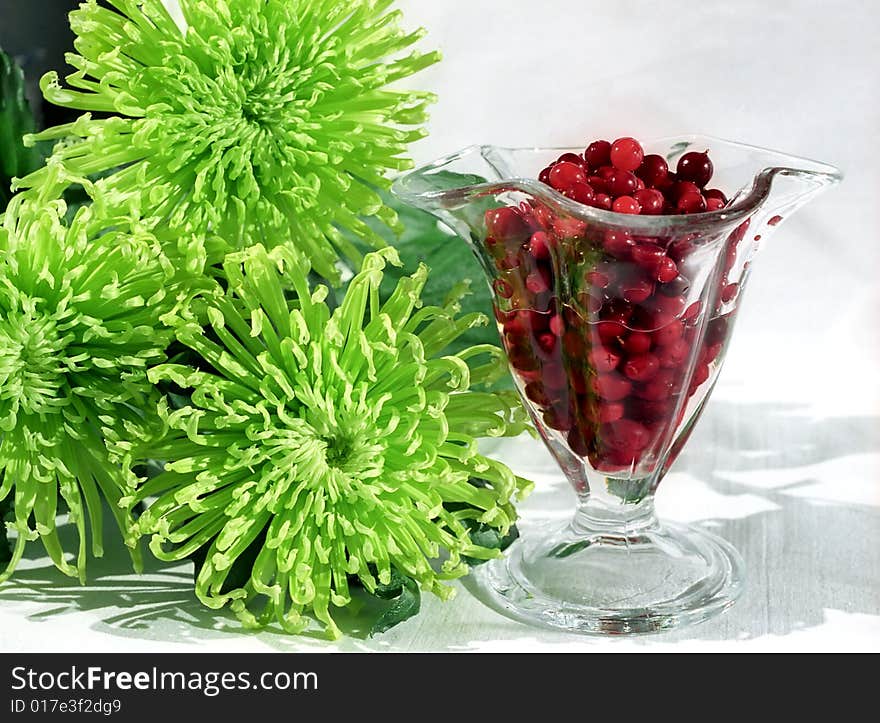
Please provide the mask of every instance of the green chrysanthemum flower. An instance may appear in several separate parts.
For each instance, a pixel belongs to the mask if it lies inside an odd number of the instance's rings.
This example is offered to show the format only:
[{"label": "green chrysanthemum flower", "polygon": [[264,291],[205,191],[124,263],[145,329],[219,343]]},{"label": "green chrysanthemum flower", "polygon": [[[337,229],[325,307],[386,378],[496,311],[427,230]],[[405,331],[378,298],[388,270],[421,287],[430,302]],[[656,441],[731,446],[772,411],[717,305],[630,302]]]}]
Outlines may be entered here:
[{"label": "green chrysanthemum flower", "polygon": [[[106,498],[128,543],[133,541],[119,499],[135,480],[127,471],[132,441],[144,435],[151,408],[155,425],[156,391],[147,378],[147,366],[161,362],[173,332],[161,322],[165,314],[177,316],[174,273],[151,234],[135,230],[123,231],[119,219],[96,220],[90,208],[82,208],[67,225],[63,201],[40,196],[33,202],[12,201],[0,228],[0,500],[13,500],[14,519],[8,526],[18,535],[11,561],[0,575],[0,583],[11,575],[28,541],[40,538],[50,558],[61,571],[84,580],[88,532],[94,556],[102,555],[102,500]],[[73,562],[67,559],[56,531],[61,498],[78,533],[80,545]],[[105,222],[115,228],[103,232]],[[50,167],[53,179],[59,168]]]},{"label": "green chrysanthemum flower", "polygon": [[[318,274],[337,281],[339,253],[359,265],[360,255],[344,234],[348,231],[380,248],[385,242],[361,218],[374,216],[396,231],[400,230],[396,215],[375,191],[387,187],[386,172],[411,167],[405,155],[407,143],[420,137],[431,94],[386,88],[438,60],[437,53],[416,53],[390,60],[422,37],[421,30],[407,35],[399,28],[400,11],[388,12],[393,0],[180,0],[188,29],[182,33],[159,0],[109,0],[119,13],[89,0],[69,16],[78,52],[67,59],[78,71],[66,79],[73,90],[60,87],[56,74],[45,75],[41,84],[47,100],[66,107],[119,114],[99,121],[86,114],[74,123],[49,129],[31,139],[67,139],[56,148],[54,158],[79,175],[101,174],[122,167],[96,183],[101,201],[113,216],[124,207],[145,218],[164,221],[171,227],[213,232],[234,246],[289,242],[301,248]],[[40,170],[24,179],[20,186],[34,188],[45,181]]]},{"label": "green chrysanthemum flower", "polygon": [[[208,301],[209,329],[187,322],[177,329],[178,340],[198,356],[197,367],[165,363],[150,370],[150,379],[190,398],[188,405],[160,408],[167,429],[146,455],[167,461],[164,471],[144,484],[129,502],[153,501],[138,521],[140,532],[152,536],[151,549],[162,560],[179,560],[201,552],[205,560],[196,580],[196,594],[203,603],[215,609],[229,603],[245,625],[260,626],[275,620],[288,631],[302,631],[312,616],[338,635],[330,610],[350,603],[350,580],[372,592],[399,573],[445,598],[453,591],[441,582],[466,573],[465,557],[480,560],[501,554],[473,542],[471,529],[507,531],[515,519],[512,499],[528,485],[502,464],[477,453],[475,437],[515,434],[525,427],[520,404],[511,396],[468,391],[471,383],[485,380],[500,371],[500,350],[490,345],[472,347],[453,356],[440,356],[451,340],[486,318],[476,313],[457,318],[456,297],[444,307],[418,307],[427,268],[403,279],[383,304],[378,290],[386,261],[399,263],[392,248],[369,254],[339,307],[331,313],[324,300],[327,287],[307,288],[307,265],[283,246],[268,252],[260,246],[229,256],[224,267],[229,288]],[[235,584],[229,571],[245,553],[250,554],[246,583]],[[429,562],[444,550],[449,556],[437,572]],[[296,291],[293,301],[284,296],[290,286]]]}]

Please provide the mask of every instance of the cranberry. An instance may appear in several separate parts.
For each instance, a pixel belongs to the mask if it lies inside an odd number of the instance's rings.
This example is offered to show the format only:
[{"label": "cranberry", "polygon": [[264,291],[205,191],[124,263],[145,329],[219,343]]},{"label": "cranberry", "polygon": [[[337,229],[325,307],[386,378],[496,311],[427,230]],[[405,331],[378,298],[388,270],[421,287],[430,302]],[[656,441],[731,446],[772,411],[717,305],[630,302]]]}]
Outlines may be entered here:
[{"label": "cranberry", "polygon": [[723,347],[723,343],[717,343],[712,345],[704,347],[703,351],[701,353],[700,358],[703,363],[709,364],[715,360],[719,355]]},{"label": "cranberry", "polygon": [[600,403],[598,410],[598,421],[603,424],[606,424],[620,420],[624,414],[624,405],[618,402],[609,402],[605,403]]},{"label": "cranberry", "polygon": [[736,296],[738,291],[739,285],[736,283],[731,283],[726,285],[723,289],[721,294],[721,298],[724,303],[728,303],[732,301]]},{"label": "cranberry", "polygon": [[645,279],[638,278],[621,284],[621,295],[626,301],[637,304],[647,300],[653,293],[655,284]]},{"label": "cranberry", "polygon": [[668,189],[667,193],[672,201],[677,201],[682,196],[686,194],[694,194],[701,195],[701,191],[699,187],[691,181],[677,181]]},{"label": "cranberry", "polygon": [[714,211],[719,210],[725,206],[725,203],[721,199],[715,198],[706,198],[706,211]]},{"label": "cranberry", "polygon": [[601,176],[595,175],[588,176],[587,182],[594,190],[598,194],[606,194],[608,190],[607,180]]},{"label": "cranberry", "polygon": [[626,196],[619,196],[613,203],[612,208],[614,212],[625,214],[639,214],[641,211],[641,207],[634,197]]},{"label": "cranberry", "polygon": [[705,212],[707,209],[707,204],[705,198],[699,193],[694,193],[688,192],[679,196],[676,205],[676,210],[681,213],[688,214]]},{"label": "cranberry", "polygon": [[507,242],[513,241],[521,243],[528,234],[530,229],[519,211],[512,207],[501,207],[485,212],[485,222],[487,229],[487,235],[500,241]]},{"label": "cranberry", "polygon": [[662,293],[655,295],[651,303],[657,311],[673,316],[677,316],[683,312],[687,304],[686,298],[683,295],[669,296]]},{"label": "cranberry", "polygon": [[686,322],[695,321],[699,316],[702,306],[702,301],[697,301],[689,305],[681,317],[681,319]]},{"label": "cranberry", "polygon": [[649,351],[652,345],[652,339],[649,334],[641,332],[633,331],[628,334],[622,341],[623,350],[631,354],[641,354]]},{"label": "cranberry", "polygon": [[532,293],[537,294],[550,290],[552,281],[549,271],[544,267],[539,267],[527,275],[525,281],[526,288]]},{"label": "cranberry", "polygon": [[573,425],[572,415],[566,407],[553,406],[542,414],[544,422],[549,428],[560,431],[567,431],[571,429]]},{"label": "cranberry", "polygon": [[672,321],[653,332],[653,338],[656,344],[662,346],[670,344],[680,339],[684,332],[684,325],[682,321],[678,319],[673,319]]},{"label": "cranberry", "polygon": [[660,215],[663,211],[665,200],[663,195],[659,190],[653,189],[640,189],[635,192],[634,198],[640,207],[640,212],[645,215]]},{"label": "cranberry", "polygon": [[597,193],[595,199],[594,205],[599,208],[607,210],[611,210],[613,202],[611,197],[604,193]]},{"label": "cranberry", "polygon": [[580,430],[575,428],[568,432],[567,438],[568,446],[574,454],[580,457],[586,457],[590,451],[588,443]]},{"label": "cranberry", "polygon": [[563,154],[557,159],[556,163],[569,162],[579,166],[585,168],[587,164],[583,157],[577,154],[568,152]]},{"label": "cranberry", "polygon": [[613,197],[630,196],[638,190],[638,185],[636,176],[627,170],[615,169],[607,180],[608,186],[610,193]]},{"label": "cranberry", "polygon": [[608,401],[618,401],[626,397],[630,393],[632,386],[630,382],[614,372],[605,374],[601,374],[593,378],[591,385],[595,393],[602,398]]},{"label": "cranberry", "polygon": [[549,395],[543,384],[534,380],[525,385],[525,394],[527,398],[539,406],[546,407],[552,403]]},{"label": "cranberry", "polygon": [[655,269],[658,262],[665,257],[664,249],[654,244],[648,243],[638,243],[633,246],[630,251],[630,256],[634,262],[644,269],[649,270]]},{"label": "cranberry", "polygon": [[600,321],[596,326],[596,332],[600,340],[606,343],[613,341],[626,334],[626,329],[622,322],[614,320]]},{"label": "cranberry", "polygon": [[650,432],[643,424],[627,419],[622,419],[601,426],[599,434],[603,442],[608,448],[616,450],[639,451],[643,449],[649,444],[651,437]]},{"label": "cranberry", "polygon": [[668,174],[668,166],[665,160],[662,156],[655,154],[650,154],[645,156],[641,164],[635,172],[637,176],[645,182],[646,186],[653,188],[658,188],[666,182]]},{"label": "cranberry", "polygon": [[690,345],[683,339],[678,339],[672,343],[661,348],[657,353],[661,368],[674,368],[679,366],[685,362],[688,357],[690,350]]},{"label": "cranberry", "polygon": [[629,258],[631,248],[635,245],[630,233],[626,231],[609,230],[604,234],[603,249],[616,258],[621,259],[625,259]]},{"label": "cranberry", "polygon": [[546,388],[553,390],[564,390],[567,386],[567,378],[564,370],[560,364],[556,363],[545,363],[542,368],[542,379]]},{"label": "cranberry", "polygon": [[679,160],[677,165],[676,172],[679,178],[685,181],[691,181],[701,188],[705,186],[711,178],[713,173],[713,165],[709,157],[707,152],[694,152],[692,151],[684,154]]},{"label": "cranberry", "polygon": [[569,198],[579,203],[587,205],[592,205],[595,201],[595,194],[591,186],[585,182],[576,182],[570,187],[562,192]]},{"label": "cranberry", "polygon": [[551,186],[557,190],[562,191],[570,189],[577,182],[586,183],[586,175],[580,165],[564,161],[554,165],[549,175],[549,181]]},{"label": "cranberry", "polygon": [[633,381],[642,382],[648,381],[655,376],[659,369],[660,363],[656,355],[649,353],[645,353],[632,356],[628,358],[623,367],[624,374]]},{"label": "cranberry", "polygon": [[717,189],[707,189],[702,193],[707,200],[712,199],[716,199],[721,201],[722,205],[726,205],[728,201],[727,197],[721,190]]},{"label": "cranberry", "polygon": [[545,355],[552,355],[556,347],[557,338],[555,334],[549,333],[543,333],[538,335],[536,340],[538,346]]},{"label": "cranberry", "polygon": [[605,140],[598,140],[591,143],[586,149],[584,153],[584,157],[588,165],[592,170],[600,167],[609,165],[611,162],[610,158],[611,144]]},{"label": "cranberry", "polygon": [[661,369],[649,382],[634,390],[635,395],[640,398],[652,401],[660,401],[666,399],[672,395],[677,377],[671,369]]},{"label": "cranberry", "polygon": [[529,248],[530,252],[535,259],[542,260],[547,260],[550,258],[549,241],[549,237],[547,233],[542,231],[537,231],[532,236],[529,243]]},{"label": "cranberry", "polygon": [[562,317],[558,315],[553,315],[550,320],[548,326],[551,333],[558,337],[562,336],[565,330],[564,325]]},{"label": "cranberry", "polygon": [[538,178],[539,181],[547,185],[550,185],[550,179],[549,175],[552,168],[551,166],[546,167],[539,173]]},{"label": "cranberry", "polygon": [[619,364],[621,357],[610,350],[597,347],[590,351],[588,358],[588,363],[599,373],[606,373],[615,369]]},{"label": "cranberry", "polygon": [[690,388],[695,389],[707,381],[710,375],[708,364],[702,363],[697,367],[691,380]]},{"label": "cranberry", "polygon": [[675,279],[678,275],[678,269],[676,264],[672,259],[667,256],[658,261],[654,271],[654,278],[661,283],[668,283]]},{"label": "cranberry", "polygon": [[610,159],[613,166],[624,171],[635,171],[641,164],[644,157],[644,153],[642,147],[636,139],[629,137],[624,137],[616,140],[612,143],[610,150]]},{"label": "cranberry", "polygon": [[602,289],[608,288],[611,280],[611,269],[601,270],[597,268],[587,272],[585,275],[585,281],[588,285]]}]

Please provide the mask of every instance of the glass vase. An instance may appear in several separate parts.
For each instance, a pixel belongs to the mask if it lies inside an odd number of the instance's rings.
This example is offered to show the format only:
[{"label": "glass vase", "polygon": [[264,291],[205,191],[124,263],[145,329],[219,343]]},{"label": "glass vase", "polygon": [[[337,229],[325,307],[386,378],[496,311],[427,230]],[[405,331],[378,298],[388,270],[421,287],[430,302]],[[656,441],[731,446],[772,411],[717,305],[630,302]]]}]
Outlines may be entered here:
[{"label": "glass vase", "polygon": [[398,178],[393,189],[402,199],[437,216],[471,245],[493,293],[493,310],[514,382],[539,434],[577,495],[573,518],[564,525],[529,531],[513,544],[505,556],[474,569],[475,580],[493,604],[519,620],[585,633],[643,633],[704,620],[732,605],[744,588],[743,560],[729,543],[704,529],[657,520],[653,495],[693,430],[720,372],[754,255],[783,221],[821,190],[839,182],[840,172],[825,164],[715,138],[683,135],[646,144],[645,153],[661,153],[672,167],[687,150],[709,151],[716,170],[712,186],[736,191],[724,209],[688,215],[626,215],[582,205],[533,178],[560,154],[581,149],[508,149],[489,146],[470,147]]}]

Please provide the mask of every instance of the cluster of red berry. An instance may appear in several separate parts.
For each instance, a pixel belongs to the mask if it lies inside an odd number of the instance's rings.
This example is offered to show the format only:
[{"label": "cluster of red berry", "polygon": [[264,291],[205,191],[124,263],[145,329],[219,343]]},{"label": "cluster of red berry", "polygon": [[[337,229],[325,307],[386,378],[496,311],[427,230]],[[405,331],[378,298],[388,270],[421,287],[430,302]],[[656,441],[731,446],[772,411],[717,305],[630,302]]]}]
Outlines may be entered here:
[{"label": "cluster of red berry", "polygon": [[[541,431],[559,433],[574,456],[587,459],[595,469],[611,472],[633,469],[666,444],[685,413],[686,401],[706,382],[727,338],[728,318],[719,314],[704,326],[702,302],[689,292],[691,283],[682,271],[697,245],[690,237],[658,238],[635,235],[621,225],[592,223],[553,210],[533,198],[516,206],[503,206],[486,212],[486,247],[495,264],[496,318],[511,365]],[[581,155],[565,154],[541,173],[541,179],[574,201],[625,213],[690,213],[720,208],[727,200],[719,190],[702,190],[713,174],[707,153],[684,153],[673,174],[660,156],[644,155],[640,144],[629,137],[614,142],[596,141]],[[730,301],[736,294],[735,284],[727,284],[727,275],[737,258],[737,245],[746,227],[727,240],[723,282],[717,301]]]},{"label": "cluster of red berry", "polygon": [[583,154],[566,153],[540,172],[539,179],[573,200],[583,204],[627,214],[659,215],[664,214],[686,214],[718,210],[728,202],[724,193],[717,189],[705,189],[713,174],[713,166],[707,152],[687,152],[679,159],[675,172],[671,172],[665,159],[657,154],[645,155],[641,144],[633,138],[625,137],[614,141],[598,140],[590,144]]}]

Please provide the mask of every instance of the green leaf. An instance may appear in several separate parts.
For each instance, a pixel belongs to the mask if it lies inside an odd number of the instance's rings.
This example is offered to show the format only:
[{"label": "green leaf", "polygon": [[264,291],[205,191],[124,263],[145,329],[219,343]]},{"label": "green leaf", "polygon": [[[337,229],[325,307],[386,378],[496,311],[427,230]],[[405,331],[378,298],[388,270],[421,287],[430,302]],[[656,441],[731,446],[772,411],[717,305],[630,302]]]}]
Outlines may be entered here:
[{"label": "green leaf", "polygon": [[24,80],[22,70],[0,49],[0,214],[4,211],[11,197],[11,182],[13,178],[25,176],[38,168],[43,163],[40,151],[36,148],[26,148],[21,140],[23,136],[36,130],[34,119],[24,94]]},{"label": "green leaf", "polygon": [[[371,637],[385,632],[400,623],[418,614],[420,607],[420,591],[416,582],[409,577],[401,576],[402,582],[399,593],[394,599],[392,603],[379,617],[371,627],[369,633]],[[377,587],[377,597],[381,597],[379,592]]]}]

